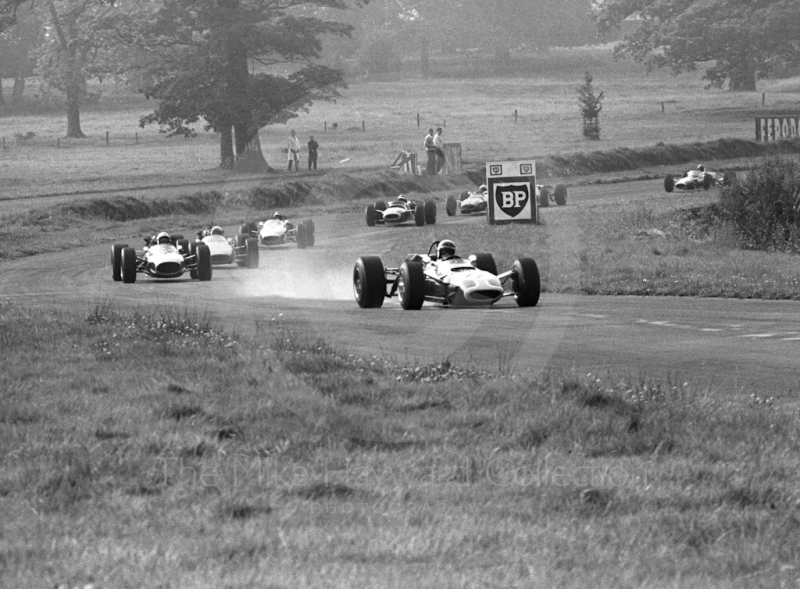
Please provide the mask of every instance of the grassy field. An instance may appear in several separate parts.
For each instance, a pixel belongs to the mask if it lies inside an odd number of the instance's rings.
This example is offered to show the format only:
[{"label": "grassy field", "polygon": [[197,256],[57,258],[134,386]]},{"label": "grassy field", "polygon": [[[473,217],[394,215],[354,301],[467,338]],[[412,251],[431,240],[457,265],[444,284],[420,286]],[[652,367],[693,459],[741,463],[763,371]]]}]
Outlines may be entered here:
[{"label": "grassy field", "polygon": [[[192,309],[123,310],[90,300],[83,315],[0,302],[0,587],[190,588],[411,587],[779,587],[800,582],[800,445],[797,402],[788,396],[724,397],[676,378],[652,380],[640,374],[550,373],[536,380],[521,374],[485,373],[440,360],[430,365],[404,365],[379,356],[360,358],[272,320],[255,339],[222,330]],[[608,61],[597,48],[583,57],[575,50],[556,76],[550,54],[540,76],[521,80],[406,80],[401,84],[356,80],[338,105],[322,105],[293,123],[300,135],[321,135],[321,164],[358,187],[363,169],[388,165],[398,149],[418,147],[417,111],[424,127],[446,123],[446,138],[461,142],[468,162],[733,137],[752,137],[752,117],[761,110],[761,95],[703,91],[698,79],[648,75]],[[131,194],[143,200],[79,201],[57,208],[37,207],[2,217],[0,260],[93,243],[102,249],[122,236],[147,234],[162,226],[199,227],[211,218],[228,227],[256,214],[240,186],[216,168],[215,138],[166,139],[134,125],[149,106],[126,103],[125,109],[85,113],[88,140],[57,143],[64,122],[48,116],[2,118],[8,148],[0,153],[0,197],[197,181],[231,182],[218,201],[192,192],[154,204],[158,188]],[[617,207],[563,208],[546,217],[543,232],[510,231],[502,244],[491,228],[452,236],[506,260],[534,248],[549,292],[798,298],[797,256],[738,250],[735,238],[708,215],[715,191],[693,199],[640,200]],[[574,92],[588,63],[607,99],[600,143],[581,140]],[[362,214],[365,198],[346,198],[329,186],[292,213]],[[769,108],[797,108],[800,84],[788,79],[764,85]],[[262,137],[269,163],[279,162],[286,128],[265,130]],[[419,249],[412,232],[402,233],[389,255]],[[453,187],[431,185],[429,196],[442,201]],[[321,134],[325,122],[339,122],[339,130]],[[31,131],[36,137],[18,141],[13,136]]]}]

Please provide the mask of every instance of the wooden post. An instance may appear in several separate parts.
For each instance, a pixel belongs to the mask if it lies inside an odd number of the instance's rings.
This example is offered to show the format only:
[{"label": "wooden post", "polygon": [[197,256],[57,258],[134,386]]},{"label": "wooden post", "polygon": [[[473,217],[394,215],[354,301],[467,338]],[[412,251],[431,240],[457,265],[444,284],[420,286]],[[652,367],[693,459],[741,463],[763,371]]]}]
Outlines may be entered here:
[{"label": "wooden post", "polygon": [[327,133],[327,121],[325,121],[324,124],[324,133]]},{"label": "wooden post", "polygon": [[665,112],[665,104],[662,100],[661,105],[661,113],[664,114]]},{"label": "wooden post", "polygon": [[517,122],[518,118],[518,111],[516,108],[514,111],[514,119],[515,123]]},{"label": "wooden post", "polygon": [[365,128],[365,120],[362,120],[362,131],[366,132],[364,131],[366,130]]},{"label": "wooden post", "polygon": [[109,131],[106,131],[105,135],[106,139],[107,146],[109,143]]},{"label": "wooden post", "polygon": [[418,130],[420,127],[420,114],[421,113],[417,112],[417,124]]},{"label": "wooden post", "polygon": [[135,143],[138,144],[138,132],[135,132]]},{"label": "wooden post", "polygon": [[765,106],[765,93],[762,93],[762,107]]},{"label": "wooden post", "polygon": [[2,139],[3,150],[7,149],[6,148],[6,141],[4,136]]},{"label": "wooden post", "polygon": [[60,138],[57,138],[57,148],[60,148]]}]

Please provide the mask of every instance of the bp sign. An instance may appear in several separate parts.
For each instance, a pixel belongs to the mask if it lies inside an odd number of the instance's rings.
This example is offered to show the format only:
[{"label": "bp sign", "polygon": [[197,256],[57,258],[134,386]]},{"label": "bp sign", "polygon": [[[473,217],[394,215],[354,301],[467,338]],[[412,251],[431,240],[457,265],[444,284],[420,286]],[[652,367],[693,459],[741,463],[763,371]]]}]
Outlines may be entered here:
[{"label": "bp sign", "polygon": [[518,222],[527,223],[538,223],[538,203],[536,198],[535,165],[534,161],[518,161],[516,162],[494,162],[486,164],[486,172],[489,206],[488,216],[490,224]]}]

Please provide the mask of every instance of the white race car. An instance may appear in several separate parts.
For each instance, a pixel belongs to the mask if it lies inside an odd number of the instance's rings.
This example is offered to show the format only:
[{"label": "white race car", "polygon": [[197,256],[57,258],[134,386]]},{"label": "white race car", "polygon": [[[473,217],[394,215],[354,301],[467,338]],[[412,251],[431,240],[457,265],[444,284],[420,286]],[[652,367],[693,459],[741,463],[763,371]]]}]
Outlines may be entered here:
[{"label": "white race car", "polygon": [[367,226],[384,225],[397,225],[413,219],[417,226],[422,226],[426,224],[436,224],[436,204],[434,200],[427,200],[424,204],[416,201],[410,201],[402,194],[394,201],[387,202],[378,200],[367,205],[365,213]]},{"label": "white race car", "polygon": [[440,242],[436,241],[431,246],[427,255],[409,254],[399,268],[385,268],[379,256],[363,256],[357,260],[353,273],[354,297],[361,308],[380,308],[385,299],[397,295],[403,310],[419,310],[425,300],[446,306],[459,307],[488,307],[504,297],[513,296],[520,307],[536,306],[540,296],[540,275],[535,261],[531,258],[521,258],[514,261],[511,269],[498,275],[495,261],[490,253],[471,254],[467,260],[457,257],[437,259],[436,251]]},{"label": "white race car", "polygon": [[282,213],[276,212],[272,217],[264,221],[245,223],[240,227],[239,234],[258,239],[258,243],[267,246],[281,245],[290,242],[296,242],[298,248],[312,247],[315,243],[315,228],[312,220],[305,220],[296,225],[285,219]]},{"label": "white race car", "polygon": [[677,178],[671,174],[666,175],[664,181],[664,187],[666,192],[671,193],[675,190],[692,191],[703,189],[706,190],[719,183],[726,186],[731,184],[735,179],[735,172],[727,172],[723,174],[714,172],[706,171],[705,166],[701,165],[694,169],[689,171]]},{"label": "white race car", "polygon": [[169,279],[179,278],[188,270],[192,279],[207,281],[212,277],[211,253],[206,244],[198,244],[190,250],[190,242],[179,235],[171,236],[164,231],[155,236],[144,238],[145,246],[140,254],[126,244],[113,244],[112,249],[112,277],[114,281],[121,281],[125,283],[135,283],[137,273],[143,273],[154,278]]},{"label": "white race car", "polygon": [[486,185],[481,185],[477,191],[462,191],[458,197],[451,195],[447,197],[446,204],[446,212],[448,216],[454,216],[458,210],[465,215],[483,215],[488,213],[488,194]]},{"label": "white race car", "polygon": [[555,186],[551,185],[536,185],[537,196],[540,207],[549,207],[552,202],[559,206],[562,206],[566,205],[567,199],[567,188],[565,184],[556,184]]},{"label": "white race car", "polygon": [[240,267],[257,268],[259,264],[258,240],[241,233],[236,234],[234,238],[226,238],[221,227],[214,226],[198,232],[198,239],[189,245],[191,254],[199,243],[205,244],[210,250],[212,265],[224,265],[236,263]]}]

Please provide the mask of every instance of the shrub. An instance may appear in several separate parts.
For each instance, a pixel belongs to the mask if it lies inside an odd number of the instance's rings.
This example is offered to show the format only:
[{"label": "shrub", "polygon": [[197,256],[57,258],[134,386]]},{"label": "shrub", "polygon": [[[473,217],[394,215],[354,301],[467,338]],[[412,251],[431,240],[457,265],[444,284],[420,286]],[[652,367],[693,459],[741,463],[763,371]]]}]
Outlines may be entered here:
[{"label": "shrub", "polygon": [[794,159],[777,157],[763,159],[745,176],[728,188],[723,190],[720,203],[725,217],[732,221],[742,240],[742,246],[747,249],[774,251],[787,251],[800,252],[800,164]]},{"label": "shrub", "polygon": [[587,139],[600,140],[600,134],[599,115],[602,109],[602,101],[605,95],[602,91],[596,94],[593,85],[593,76],[587,71],[584,78],[584,84],[578,88],[578,97],[579,105],[583,121],[583,134]]}]

